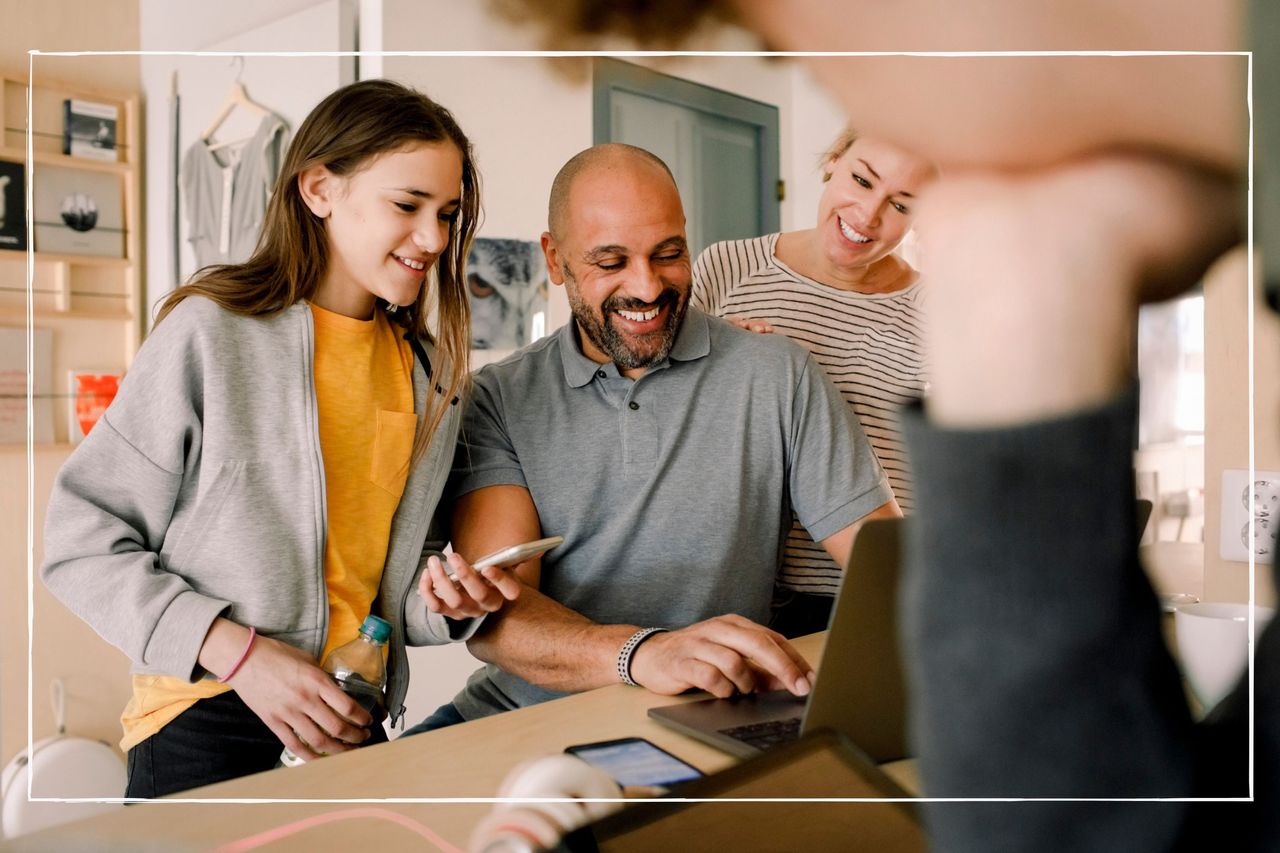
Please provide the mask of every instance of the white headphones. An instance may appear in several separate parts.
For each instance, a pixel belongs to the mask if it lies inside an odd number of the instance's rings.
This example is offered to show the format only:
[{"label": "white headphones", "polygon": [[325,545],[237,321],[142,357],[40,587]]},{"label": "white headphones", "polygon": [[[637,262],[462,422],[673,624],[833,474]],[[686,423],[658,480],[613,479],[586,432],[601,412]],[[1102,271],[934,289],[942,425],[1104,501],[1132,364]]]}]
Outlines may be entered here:
[{"label": "white headphones", "polygon": [[[498,797],[518,799],[535,799],[548,798],[552,801],[500,803],[477,827],[471,838],[470,850],[480,853],[532,853],[554,847],[565,833],[618,809],[620,802],[585,802],[581,800],[622,799],[622,790],[608,774],[571,755],[559,754],[527,760],[513,768],[500,787]],[[575,801],[555,801],[557,797]]]}]

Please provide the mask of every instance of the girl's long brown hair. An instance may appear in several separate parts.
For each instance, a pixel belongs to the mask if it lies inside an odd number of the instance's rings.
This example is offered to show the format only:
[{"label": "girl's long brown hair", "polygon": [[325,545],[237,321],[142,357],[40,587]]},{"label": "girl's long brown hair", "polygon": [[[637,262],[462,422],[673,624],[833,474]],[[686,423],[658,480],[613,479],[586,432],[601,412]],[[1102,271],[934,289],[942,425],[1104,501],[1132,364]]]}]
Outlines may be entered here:
[{"label": "girl's long brown hair", "polygon": [[[158,311],[157,324],[188,296],[204,296],[231,312],[251,316],[275,314],[313,296],[328,267],[328,244],[324,222],[306,207],[297,184],[300,173],[319,164],[338,176],[349,176],[365,166],[373,157],[417,143],[451,142],[459,151],[463,166],[459,214],[451,224],[448,245],[428,274],[416,302],[392,315],[411,333],[436,345],[437,362],[430,387],[440,383],[441,394],[429,387],[412,454],[412,465],[421,458],[452,400],[466,391],[469,382],[470,314],[464,265],[481,215],[480,180],[471,145],[448,110],[411,88],[386,80],[368,80],[337,89],[310,112],[291,143],[264,217],[263,229],[253,255],[244,263],[208,266],[196,272],[191,281],[170,293]],[[427,326],[432,295],[436,298],[438,335],[433,335]]]}]

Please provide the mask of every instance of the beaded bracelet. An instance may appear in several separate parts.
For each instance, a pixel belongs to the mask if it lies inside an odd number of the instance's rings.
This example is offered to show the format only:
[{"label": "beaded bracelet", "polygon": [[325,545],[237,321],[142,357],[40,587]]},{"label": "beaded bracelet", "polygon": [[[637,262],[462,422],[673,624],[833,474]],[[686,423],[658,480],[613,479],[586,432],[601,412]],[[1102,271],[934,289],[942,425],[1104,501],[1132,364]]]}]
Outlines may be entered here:
[{"label": "beaded bracelet", "polygon": [[655,634],[668,631],[668,629],[657,627],[648,627],[640,630],[633,634],[624,644],[620,650],[617,659],[617,671],[620,681],[630,686],[639,686],[631,676],[631,665],[633,656],[639,645]]},{"label": "beaded bracelet", "polygon": [[250,627],[248,641],[241,655],[226,674],[216,680],[219,683],[225,683],[234,676],[247,658],[255,642],[257,633],[255,627]]}]

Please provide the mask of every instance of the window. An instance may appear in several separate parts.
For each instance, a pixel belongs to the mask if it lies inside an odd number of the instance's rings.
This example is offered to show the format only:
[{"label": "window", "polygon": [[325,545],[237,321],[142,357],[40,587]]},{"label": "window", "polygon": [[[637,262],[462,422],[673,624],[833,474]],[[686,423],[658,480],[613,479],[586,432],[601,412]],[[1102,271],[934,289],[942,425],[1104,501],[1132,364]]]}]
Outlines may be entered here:
[{"label": "window", "polygon": [[1138,344],[1138,367],[1141,387],[1139,429],[1139,446],[1172,443],[1202,443],[1205,429],[1204,408],[1204,296],[1195,294],[1177,300],[1143,307],[1139,317]]}]

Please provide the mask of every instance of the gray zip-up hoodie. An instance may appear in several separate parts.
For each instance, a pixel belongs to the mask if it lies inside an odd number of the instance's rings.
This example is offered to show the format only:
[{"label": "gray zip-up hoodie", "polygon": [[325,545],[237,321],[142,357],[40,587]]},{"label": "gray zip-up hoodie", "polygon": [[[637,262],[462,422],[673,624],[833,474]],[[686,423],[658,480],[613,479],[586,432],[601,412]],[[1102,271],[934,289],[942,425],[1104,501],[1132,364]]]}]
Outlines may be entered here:
[{"label": "gray zip-up hoodie", "polygon": [[[57,597],[133,661],[133,672],[176,676],[193,681],[208,675],[196,661],[213,619],[221,615],[318,656],[328,635],[328,604],[324,567],[327,514],[313,374],[314,342],[312,314],[306,302],[269,317],[246,317],[227,312],[205,298],[191,297],[179,304],[145,341],[108,411],[61,468],[54,485],[46,519],[42,579]],[[453,621],[428,612],[415,587],[426,558],[445,545],[446,528],[432,521],[449,471],[461,417],[461,405],[450,405],[425,455],[410,473],[391,527],[390,543],[374,612],[391,623],[387,700],[393,723],[402,715],[408,676],[405,644],[424,645],[466,640],[480,620]],[[415,412],[447,377],[429,378],[416,358],[413,374]]]}]

